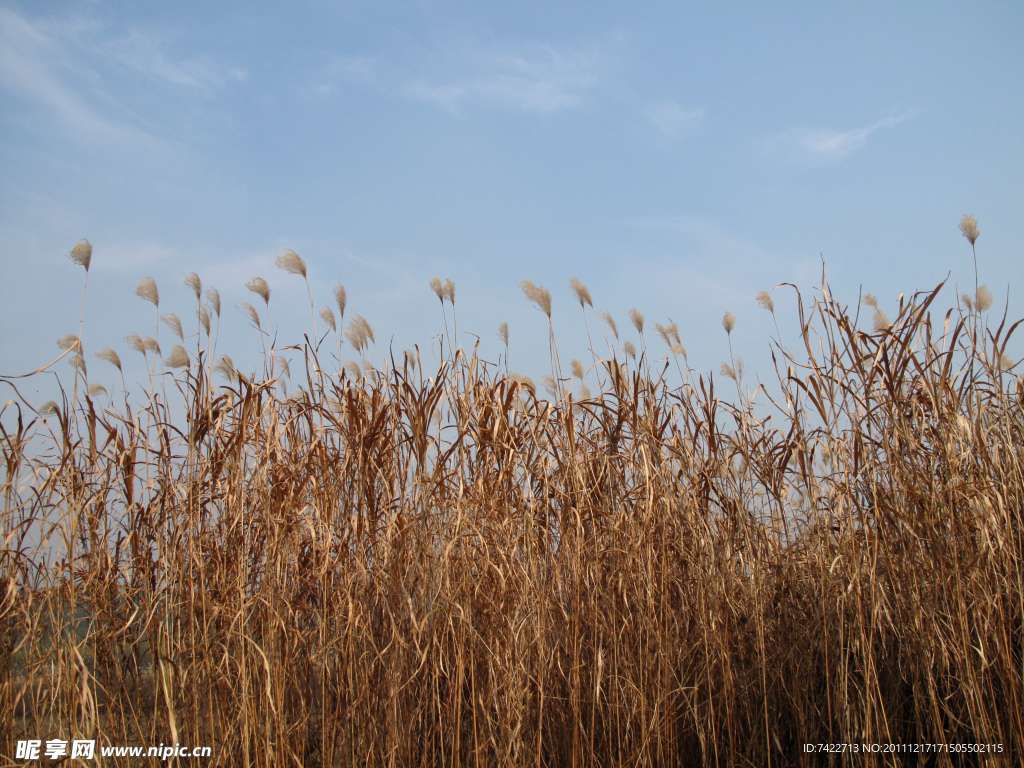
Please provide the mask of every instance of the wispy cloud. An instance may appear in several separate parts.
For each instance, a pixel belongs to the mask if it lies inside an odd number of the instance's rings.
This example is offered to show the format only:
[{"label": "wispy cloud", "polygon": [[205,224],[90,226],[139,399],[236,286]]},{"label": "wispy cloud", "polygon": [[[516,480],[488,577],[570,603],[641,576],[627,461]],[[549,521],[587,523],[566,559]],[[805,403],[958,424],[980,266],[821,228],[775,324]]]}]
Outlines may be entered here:
[{"label": "wispy cloud", "polygon": [[414,98],[434,103],[446,110],[456,112],[469,105],[534,112],[548,112],[575,106],[583,100],[584,93],[597,84],[601,61],[600,55],[593,51],[561,51],[550,45],[535,45],[514,54],[501,55],[487,54],[467,57],[461,68],[472,69],[475,73],[436,80],[420,79],[407,86],[407,93]]},{"label": "wispy cloud", "polygon": [[223,66],[207,54],[175,61],[165,50],[166,45],[164,40],[140,30],[132,30],[125,36],[105,43],[102,47],[103,52],[133,71],[160,82],[174,86],[200,90],[208,92],[224,87],[228,81],[244,80],[247,74],[241,69]]},{"label": "wispy cloud", "polygon": [[802,153],[809,156],[824,159],[840,159],[863,148],[871,136],[881,130],[891,128],[914,117],[914,110],[907,110],[899,114],[894,114],[859,128],[844,130],[800,129],[789,132],[781,137],[782,143],[798,149]]},{"label": "wispy cloud", "polygon": [[665,138],[674,139],[681,137],[684,133],[702,120],[705,113],[704,107],[699,107],[692,109],[687,109],[673,101],[666,101],[647,106],[644,111],[645,116]]}]

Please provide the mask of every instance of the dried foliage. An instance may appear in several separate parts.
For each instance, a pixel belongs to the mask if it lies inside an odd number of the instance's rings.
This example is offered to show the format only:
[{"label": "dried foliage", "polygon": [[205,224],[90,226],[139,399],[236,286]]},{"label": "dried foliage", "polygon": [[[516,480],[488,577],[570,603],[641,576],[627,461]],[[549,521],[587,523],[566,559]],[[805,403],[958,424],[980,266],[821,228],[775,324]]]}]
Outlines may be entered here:
[{"label": "dried foliage", "polygon": [[[672,383],[616,361],[604,363],[604,390],[572,401],[549,376],[545,401],[529,377],[503,374],[463,353],[430,374],[415,371],[407,352],[399,369],[351,362],[345,375],[309,377],[286,399],[275,382],[242,376],[227,356],[167,375],[186,399],[182,418],[161,394],[124,413],[83,400],[10,418],[16,405],[4,406],[4,548],[0,549],[0,755],[13,761],[13,739],[96,736],[101,745],[174,743],[214,746],[209,766],[500,765],[825,765],[802,747],[823,742],[1002,744],[1006,758],[1024,751],[1022,588],[1024,580],[1024,380],[1007,372],[1006,343],[1016,325],[978,330],[954,309],[931,318],[938,289],[907,301],[883,332],[866,333],[824,289],[808,311],[798,295],[801,355],[778,345],[777,410],[771,417],[747,400],[729,404],[706,374]],[[358,352],[373,338],[369,324],[358,315],[348,326]],[[889,765],[893,755],[866,754],[835,764]],[[547,315],[551,298],[526,282],[523,290]],[[959,755],[939,752],[929,765],[958,766]],[[674,351],[679,344],[674,324],[657,330]],[[148,351],[153,340],[130,335],[128,345]],[[317,370],[315,348],[305,347],[306,369]],[[166,364],[190,363],[176,345]],[[116,352],[104,348],[96,356],[120,367]]]}]

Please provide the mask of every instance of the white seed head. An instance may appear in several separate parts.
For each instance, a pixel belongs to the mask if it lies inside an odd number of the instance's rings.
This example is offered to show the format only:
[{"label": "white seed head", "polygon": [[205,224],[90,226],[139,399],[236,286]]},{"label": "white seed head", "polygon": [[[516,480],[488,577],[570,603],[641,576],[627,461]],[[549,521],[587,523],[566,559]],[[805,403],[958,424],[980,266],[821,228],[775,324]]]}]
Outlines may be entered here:
[{"label": "white seed head", "polygon": [[878,308],[878,303],[876,298],[872,293],[868,293],[863,296],[862,301],[864,305],[871,307],[877,310]]},{"label": "white seed head", "polygon": [[59,413],[59,407],[55,401],[49,400],[42,404],[38,410],[38,414],[45,416],[53,415]]},{"label": "white seed head", "polygon": [[549,290],[542,285],[540,287],[529,280],[524,280],[520,284],[522,290],[528,299],[536,304],[537,306],[550,320],[551,316],[551,296]]},{"label": "white seed head", "polygon": [[736,373],[732,367],[728,364],[723,362],[721,365],[720,372],[722,375],[732,379],[735,381],[737,378]]},{"label": "white seed head", "polygon": [[270,291],[268,283],[261,277],[256,276],[246,283],[246,288],[260,296],[264,301],[266,305],[269,305]]},{"label": "white seed head", "polygon": [[131,333],[124,337],[125,343],[129,345],[134,351],[145,354],[146,348],[142,338],[137,334]]},{"label": "white seed head", "polygon": [[57,346],[62,350],[68,350],[78,345],[79,341],[78,337],[73,334],[67,334],[57,338]]},{"label": "white seed head", "polygon": [[207,336],[209,337],[211,333],[211,317],[207,308],[200,304],[197,308],[197,316],[201,325],[205,331]]},{"label": "white seed head", "polygon": [[735,319],[734,315],[730,312],[726,312],[723,318],[722,323],[723,327],[727,332],[727,334],[731,334],[735,326]]},{"label": "white seed head", "polygon": [[616,339],[620,338],[619,337],[616,324],[610,312],[605,311],[600,314],[602,319],[611,329]]},{"label": "white seed head", "polygon": [[202,294],[202,285],[199,276],[194,272],[188,272],[184,279],[184,284],[192,289],[198,302]]},{"label": "white seed head", "polygon": [[89,386],[87,391],[89,396],[93,398],[97,397],[101,394],[105,396],[108,394],[107,389],[101,384],[96,383]]},{"label": "white seed head", "polygon": [[339,318],[343,321],[345,311],[347,304],[347,295],[344,286],[339,283],[334,288],[334,294],[339,311]]},{"label": "white seed head", "polygon": [[671,351],[673,355],[682,355],[686,360],[687,354],[685,349],[681,343],[676,342],[671,345]]},{"label": "white seed head", "polygon": [[573,359],[571,365],[573,376],[577,378],[582,380],[585,376],[584,369],[581,361],[577,359]]},{"label": "white seed head", "polygon": [[159,294],[156,282],[152,277],[147,276],[140,281],[135,291],[136,295],[158,307],[159,305]]},{"label": "white seed head", "polygon": [[506,347],[508,346],[509,336],[509,331],[507,321],[500,324],[498,331],[498,335]]},{"label": "white seed head", "polygon": [[110,348],[103,348],[94,353],[95,357],[117,367],[119,370],[123,370],[122,367],[121,361],[117,352]]},{"label": "white seed head", "polygon": [[967,307],[968,311],[973,311],[973,301],[970,295],[966,293],[964,293],[961,298],[963,302]]},{"label": "white seed head", "polygon": [[88,240],[82,239],[71,250],[68,257],[77,264],[84,267],[87,273],[91,263],[92,247]]},{"label": "white seed head", "polygon": [[207,288],[206,295],[206,299],[209,303],[218,317],[219,319],[221,312],[221,302],[219,292],[215,287]]},{"label": "white seed head", "polygon": [[325,306],[320,310],[319,315],[330,327],[333,331],[337,331],[337,325],[334,313],[330,308]]},{"label": "white seed head", "polygon": [[450,279],[446,279],[443,288],[443,299],[447,299],[453,306],[455,302],[455,285]]},{"label": "white seed head", "polygon": [[570,279],[570,285],[582,307],[589,305],[593,307],[591,295],[587,287],[575,277]]},{"label": "white seed head", "polygon": [[226,379],[231,380],[235,375],[236,369],[231,358],[227,355],[222,355],[217,363],[214,367],[214,373],[220,375]]},{"label": "white seed head", "polygon": [[634,306],[629,313],[632,324],[641,335],[643,334],[644,324],[645,319],[643,314],[641,314]]},{"label": "white seed head", "polygon": [[178,316],[173,313],[167,313],[161,316],[161,320],[166,324],[179,339],[183,340],[183,331],[181,322]]},{"label": "white seed head", "polygon": [[246,316],[254,326],[261,330],[261,325],[259,316],[254,306],[246,301],[241,301],[236,304],[236,309]]},{"label": "white seed head", "polygon": [[877,308],[873,316],[873,326],[875,331],[882,331],[889,328],[892,324],[886,314]]},{"label": "white seed head", "polygon": [[430,287],[437,296],[439,300],[443,303],[444,299],[444,290],[443,285],[439,277],[435,276],[429,282]]},{"label": "white seed head", "polygon": [[756,297],[757,302],[764,308],[773,313],[774,313],[774,303],[770,295],[767,291],[760,291]]},{"label": "white seed head", "polygon": [[968,239],[973,247],[980,234],[977,227],[977,220],[974,216],[964,215],[961,220],[959,227],[964,237]]},{"label": "white seed head", "polygon": [[975,300],[975,305],[980,313],[981,312],[987,311],[992,305],[994,301],[993,295],[987,285],[982,285],[977,289]]},{"label": "white seed head", "polygon": [[307,278],[307,273],[306,264],[300,256],[292,250],[287,249],[276,257],[276,266],[289,274],[295,274]]},{"label": "white seed head", "polygon": [[636,360],[636,350],[635,345],[630,341],[628,340],[623,343],[623,348],[626,354]]}]

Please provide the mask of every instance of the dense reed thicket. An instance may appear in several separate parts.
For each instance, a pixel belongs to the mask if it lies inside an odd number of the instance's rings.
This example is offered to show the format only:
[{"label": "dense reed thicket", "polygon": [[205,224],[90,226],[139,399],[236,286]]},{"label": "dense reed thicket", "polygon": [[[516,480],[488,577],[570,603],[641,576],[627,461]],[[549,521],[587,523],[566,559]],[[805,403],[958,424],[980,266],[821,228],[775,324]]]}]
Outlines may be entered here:
[{"label": "dense reed thicket", "polygon": [[[1024,754],[1024,533],[1024,385],[1004,355],[1013,328],[982,313],[983,293],[945,313],[934,309],[939,289],[904,302],[894,323],[876,313],[874,331],[864,331],[824,285],[800,312],[799,354],[776,342],[775,409],[757,407],[735,382],[615,353],[596,363],[602,391],[580,397],[561,373],[552,333],[552,398],[541,399],[530,382],[445,344],[446,364],[425,372],[415,353],[388,364],[329,373],[314,342],[292,349],[304,357],[301,388],[284,398],[269,346],[266,376],[245,376],[229,360],[176,348],[164,365],[177,366],[170,395],[185,398],[184,418],[174,418],[166,388],[150,385],[143,408],[106,403],[78,362],[71,398],[38,416],[17,398],[4,408],[3,550],[0,554],[0,750],[11,759],[15,738],[83,737],[114,745],[172,743],[213,746],[208,766],[1005,765]],[[1003,754],[807,754],[805,743],[999,744]],[[373,340],[368,322],[356,317],[347,338],[358,352]],[[286,254],[279,266],[305,278],[305,265]],[[543,310],[546,290],[530,283],[525,289]],[[440,303],[454,303],[454,286],[438,284]],[[320,319],[341,337],[333,309]],[[205,330],[209,338],[213,295],[207,292]],[[582,307],[591,305],[584,286],[573,283]],[[156,285],[139,291],[156,306]],[[735,360],[723,372],[740,379]]]}]

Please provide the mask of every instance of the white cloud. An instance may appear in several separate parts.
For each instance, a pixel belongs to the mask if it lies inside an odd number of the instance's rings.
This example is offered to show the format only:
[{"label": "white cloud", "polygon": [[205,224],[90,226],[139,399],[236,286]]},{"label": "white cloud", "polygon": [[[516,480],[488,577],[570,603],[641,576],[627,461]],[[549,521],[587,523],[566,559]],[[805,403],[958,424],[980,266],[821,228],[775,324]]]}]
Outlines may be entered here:
[{"label": "white cloud", "polygon": [[704,106],[688,110],[672,100],[647,106],[644,112],[645,116],[658,130],[664,136],[671,139],[679,138],[688,129],[703,119],[705,111]]},{"label": "white cloud", "polygon": [[467,105],[474,105],[537,112],[545,112],[572,107],[582,102],[584,92],[597,84],[600,58],[596,53],[578,51],[562,52],[549,45],[541,45],[513,55],[482,55],[471,57],[460,68],[476,70],[472,75],[462,75],[436,82],[421,79],[408,86],[407,93],[414,98],[434,103],[446,110],[456,112]]},{"label": "white cloud", "polygon": [[223,87],[228,79],[239,80],[246,78],[244,71],[237,69],[224,69],[207,54],[175,62],[163,51],[164,45],[162,40],[138,30],[132,30],[127,36],[104,44],[102,48],[106,54],[128,68],[145,76],[175,86],[210,91]]},{"label": "white cloud", "polygon": [[864,147],[869,137],[881,129],[891,128],[913,117],[913,111],[909,110],[900,114],[887,117],[862,127],[844,131],[803,129],[789,133],[784,138],[785,142],[794,145],[803,152],[812,156],[827,159],[839,159]]}]

